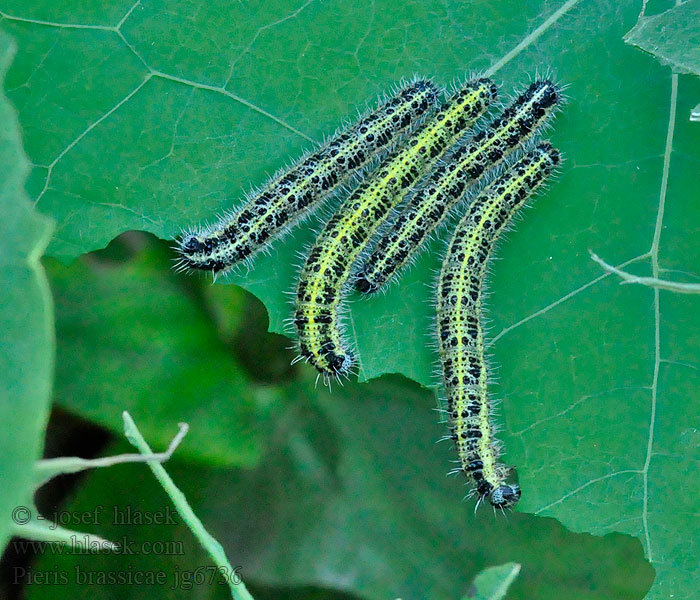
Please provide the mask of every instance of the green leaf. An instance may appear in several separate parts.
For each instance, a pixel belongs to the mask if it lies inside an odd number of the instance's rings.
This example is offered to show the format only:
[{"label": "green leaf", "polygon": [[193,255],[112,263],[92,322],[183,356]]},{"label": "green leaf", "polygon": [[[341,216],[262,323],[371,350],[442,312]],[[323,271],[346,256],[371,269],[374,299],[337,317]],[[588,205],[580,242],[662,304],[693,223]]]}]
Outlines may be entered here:
[{"label": "green leaf", "polygon": [[159,248],[148,249],[137,258],[125,263],[110,263],[89,257],[65,268],[52,261],[49,269],[55,297],[58,343],[55,400],[59,405],[118,432],[122,429],[122,411],[129,410],[154,445],[166,446],[180,421],[188,422],[192,430],[179,450],[183,455],[216,464],[252,465],[259,459],[264,439],[260,422],[265,422],[278,399],[275,387],[255,387],[218,336],[213,324],[181,277],[169,270],[170,260]]},{"label": "green leaf", "polygon": [[[489,308],[498,376],[508,462],[518,466],[524,496],[518,509],[559,518],[569,528],[601,534],[620,531],[639,537],[658,574],[650,598],[698,596],[700,527],[696,521],[700,497],[688,491],[688,475],[700,467],[697,414],[700,402],[698,298],[619,285],[589,258],[589,248],[609,263],[644,277],[675,274],[692,282],[700,272],[700,249],[692,241],[700,230],[697,176],[699,127],[685,118],[697,104],[700,86],[695,78],[675,76],[621,40],[637,21],[642,3],[514,0],[374,2],[294,3],[283,1],[199,6],[181,0],[112,5],[33,4],[12,0],[3,4],[4,26],[16,35],[23,50],[8,76],[34,167],[28,187],[41,209],[55,217],[60,226],[50,248],[54,255],[68,259],[101,246],[126,229],[144,229],[166,238],[233,205],[246,190],[328,133],[357,108],[404,76],[426,72],[443,84],[480,68],[504,83],[502,96],[524,86],[535,71],[555,73],[568,87],[569,102],[556,122],[551,138],[567,157],[558,179],[503,244],[492,272]],[[444,242],[436,241],[400,284],[381,297],[352,304],[347,328],[358,344],[362,381],[389,372],[400,372],[425,385],[432,384],[431,289]],[[253,271],[230,278],[258,296],[270,312],[270,329],[280,332],[290,309],[285,292],[293,288],[299,252],[314,236],[306,227],[256,261]]]},{"label": "green leaf", "polygon": [[20,523],[30,516],[34,486],[33,464],[41,456],[49,404],[54,356],[53,310],[47,282],[39,260],[50,238],[52,224],[32,207],[24,191],[28,162],[23,150],[16,113],[3,93],[4,77],[15,53],[15,45],[7,35],[0,31],[0,164],[2,168],[0,180],[0,287],[3,296],[0,305],[0,420],[3,430],[0,441],[0,550],[5,547],[14,523]]},{"label": "green leaf", "polygon": [[675,72],[700,75],[700,0],[686,0],[660,14],[652,16],[640,16],[638,22],[626,35],[624,39],[627,43],[632,44],[654,55],[662,64],[671,66]]},{"label": "green leaf", "polygon": [[496,567],[492,567],[481,572],[474,580],[474,589],[467,593],[463,600],[502,600],[505,596],[510,586],[520,571],[520,565],[516,563],[509,563]]},{"label": "green leaf", "polygon": [[[289,386],[285,410],[279,410],[271,435],[276,442],[256,470],[198,468],[177,462],[177,453],[166,467],[209,531],[222,543],[227,555],[257,599],[256,586],[293,587],[313,584],[369,599],[461,598],[471,589],[474,575],[489,566],[516,560],[523,568],[509,589],[509,599],[638,600],[652,584],[653,570],[644,559],[640,541],[617,534],[601,537],[570,533],[555,520],[520,514],[501,515],[482,509],[475,515],[472,504],[461,500],[467,490],[463,477],[445,477],[453,451],[449,445],[433,443],[443,428],[435,421],[433,395],[395,376],[364,384],[349,384],[337,392],[313,391],[313,380]],[[161,513],[168,502],[163,493],[131,466],[96,470],[65,510],[72,515],[104,506],[96,533],[115,540],[129,539],[128,547],[140,548],[143,541],[180,542],[183,551],[157,555],[99,555],[88,566],[84,557],[42,556],[35,566],[35,574],[68,572],[69,584],[51,589],[32,586],[29,600],[73,598],[81,592],[75,581],[76,568],[95,573],[162,570],[166,573],[167,586],[93,586],[93,598],[171,598],[176,573],[187,573],[210,562],[197,548],[184,525],[142,526],[135,515]],[[216,598],[215,586],[198,585],[197,597]],[[113,505],[120,516],[130,511],[132,516],[115,523]],[[138,481],[138,494],[129,482]]]}]

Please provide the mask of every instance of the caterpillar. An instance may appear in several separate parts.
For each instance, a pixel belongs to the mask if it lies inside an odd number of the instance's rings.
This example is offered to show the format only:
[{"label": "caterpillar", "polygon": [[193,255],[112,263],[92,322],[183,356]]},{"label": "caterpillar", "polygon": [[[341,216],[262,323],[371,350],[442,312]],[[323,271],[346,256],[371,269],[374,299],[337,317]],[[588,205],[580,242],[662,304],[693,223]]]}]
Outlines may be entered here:
[{"label": "caterpillar", "polygon": [[427,183],[413,195],[394,223],[378,241],[374,250],[361,267],[355,282],[356,289],[364,293],[372,293],[383,287],[409,262],[430,235],[441,223],[455,204],[460,201],[468,186],[477,182],[487,170],[497,165],[532,136],[544,124],[561,100],[561,90],[548,79],[535,82],[521,95],[494,121],[470,140],[458,146],[448,159],[436,167],[427,179]]},{"label": "caterpillar", "polygon": [[328,222],[312,247],[300,274],[296,292],[296,303],[293,321],[299,340],[300,358],[308,360],[323,376],[325,381],[347,372],[354,360],[346,342],[342,339],[338,311],[343,291],[351,276],[351,271],[356,261],[391,210],[399,204],[411,187],[431,165],[435,163],[448,147],[483,114],[496,95],[496,87],[490,79],[476,79],[467,83],[448,100],[434,116],[397,151],[388,157],[368,179],[357,187]]},{"label": "caterpillar", "polygon": [[487,370],[484,358],[484,336],[482,327],[481,298],[485,268],[495,242],[516,212],[543,183],[560,161],[559,152],[546,142],[527,153],[514,165],[478,195],[455,230],[443,262],[437,285],[437,334],[442,382],[446,395],[446,410],[450,426],[450,438],[456,443],[460,466],[454,472],[462,472],[475,483],[480,500],[488,498],[493,507],[505,509],[516,504],[521,494],[518,484],[506,482],[510,469],[497,462],[501,449],[500,444],[494,440],[487,386]]},{"label": "caterpillar", "polygon": [[354,174],[371,162],[405,134],[415,129],[425,116],[437,108],[440,89],[428,79],[417,79],[398,90],[394,96],[357,123],[335,135],[326,145],[302,158],[293,166],[275,176],[263,187],[249,196],[246,202],[212,226],[185,234],[178,242],[176,248],[180,256],[179,268],[211,270],[215,273],[227,270],[251,257],[312,212],[322,200],[336,190]]}]

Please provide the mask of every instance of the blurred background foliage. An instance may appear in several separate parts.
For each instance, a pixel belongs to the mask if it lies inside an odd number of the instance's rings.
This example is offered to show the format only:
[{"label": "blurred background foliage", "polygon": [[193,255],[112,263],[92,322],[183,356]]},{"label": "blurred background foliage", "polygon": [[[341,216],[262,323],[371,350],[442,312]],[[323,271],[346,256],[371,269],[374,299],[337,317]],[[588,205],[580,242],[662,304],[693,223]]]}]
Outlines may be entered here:
[{"label": "blurred background foliage", "polygon": [[[460,500],[468,489],[462,480],[443,476],[452,458],[452,447],[434,442],[443,434],[432,393],[398,375],[363,384],[351,383],[331,392],[315,383],[315,375],[300,365],[290,369],[278,356],[287,354],[288,339],[266,332],[265,310],[257,299],[235,286],[212,286],[208,279],[187,277],[166,268],[172,258],[167,244],[143,233],[127,233],[110,244],[106,250],[90,254],[67,267],[46,260],[55,299],[58,347],[55,401],[63,410],[48,434],[60,436],[74,413],[92,422],[109,424],[120,407],[111,405],[110,398],[121,398],[146,436],[166,446],[180,419],[190,422],[192,430],[167,468],[205,523],[222,543],[256,597],[288,591],[292,597],[306,597],[306,585],[340,589],[354,597],[457,598],[465,594],[475,573],[488,566],[508,561],[521,562],[523,570],[511,588],[510,597],[642,598],[654,576],[637,541],[618,534],[601,538],[568,532],[554,520],[516,513],[503,517]],[[185,540],[185,556],[78,555],[40,557],[34,568],[48,572],[166,570],[172,584],[178,574],[210,563],[183,524],[150,527],[112,523],[115,506],[146,512],[163,511],[170,503],[143,464],[100,469],[83,477],[63,509],[75,514],[104,505],[98,533],[106,538],[151,541]],[[201,386],[180,384],[177,389],[141,386],[138,364],[152,377],[161,372],[178,381],[178,369],[184,369],[183,381],[207,382],[205,395]],[[99,598],[133,597],[132,587],[93,586],[90,593]],[[71,578],[69,585],[50,587],[53,598],[78,596],[84,587]],[[101,454],[129,452],[128,445],[108,435]],[[218,396],[236,400],[227,408],[215,407],[221,370],[230,377]],[[151,597],[166,597],[173,592],[158,585],[143,590]],[[86,353],[96,368],[86,369],[70,359]],[[40,599],[50,588],[32,585],[27,597]],[[49,514],[58,508],[50,494],[39,506]],[[204,597],[226,597],[226,589],[213,586]],[[134,368],[124,370],[109,365],[127,359]],[[222,369],[219,348],[226,348],[227,365]],[[223,319],[218,312],[222,302],[229,314]],[[188,359],[177,355],[183,344]],[[234,341],[256,339],[255,345]],[[130,352],[149,358],[136,360]]]}]

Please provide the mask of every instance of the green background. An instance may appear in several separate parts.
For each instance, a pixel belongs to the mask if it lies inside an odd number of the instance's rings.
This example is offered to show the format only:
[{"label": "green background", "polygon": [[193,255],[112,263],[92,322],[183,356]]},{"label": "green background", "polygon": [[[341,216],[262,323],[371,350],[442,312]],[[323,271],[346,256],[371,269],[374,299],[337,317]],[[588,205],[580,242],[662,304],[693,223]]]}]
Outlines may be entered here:
[{"label": "green background", "polygon": [[[234,286],[209,286],[205,278],[181,278],[169,271],[171,253],[151,239],[132,235],[99,256],[90,255],[67,267],[48,261],[56,304],[57,364],[54,399],[60,407],[119,432],[121,409],[128,408],[153,444],[166,444],[179,420],[193,426],[174,474],[247,576],[263,584],[327,586],[369,597],[459,597],[478,568],[514,559],[524,565],[512,597],[553,597],[581,580],[581,597],[641,597],[652,582],[642,552],[657,571],[649,598],[694,598],[699,593],[698,500],[689,477],[699,465],[698,298],[619,284],[590,260],[589,250],[637,274],[694,282],[700,273],[697,124],[686,119],[700,97],[700,81],[689,75],[671,77],[670,70],[622,40],[639,18],[642,2],[585,1],[375,2],[112,2],[61,3],[13,1],[0,2],[0,26],[16,40],[19,51],[6,76],[5,93],[16,109],[31,169],[26,188],[37,209],[57,222],[48,253],[66,263],[129,230],[144,230],[168,240],[186,227],[210,219],[398,81],[419,72],[445,85],[476,71],[494,75],[505,101],[538,74],[550,74],[567,87],[568,102],[548,136],[567,157],[559,175],[501,246],[490,275],[489,318],[506,462],[517,465],[523,496],[516,515],[501,520],[462,501],[463,483],[444,479],[451,451],[431,447],[441,434],[432,394],[397,378],[350,385],[340,392],[312,388],[310,370],[283,366],[294,356],[277,336],[263,336],[259,306]],[[395,372],[426,386],[434,385],[430,295],[445,240],[436,240],[399,285],[374,300],[352,299],[350,321],[360,359],[360,382]],[[252,270],[229,278],[263,300],[272,332],[282,332],[300,251],[313,239],[313,221],[257,260]],[[132,473],[121,468],[92,475],[73,503],[80,505],[148,499]],[[42,320],[44,341],[24,352],[50,363],[50,333]],[[672,25],[645,30],[676,40],[673,11],[660,16]],[[24,405],[40,420],[45,401],[36,389]],[[18,302],[8,301],[2,313],[24,328]],[[44,391],[49,380],[47,366],[31,375]],[[660,0],[646,6],[649,16],[673,7]],[[28,226],[9,227],[28,241],[37,238]],[[646,48],[644,29],[626,38]],[[275,452],[293,456],[281,473]],[[633,535],[588,538],[570,532]],[[29,431],[16,441],[38,447]],[[30,313],[49,315],[44,299]],[[566,555],[585,546],[586,561]],[[26,204],[15,184],[12,201]],[[4,399],[6,412],[22,398]],[[534,551],[540,538],[550,551]],[[14,290],[20,276],[9,274]]]}]

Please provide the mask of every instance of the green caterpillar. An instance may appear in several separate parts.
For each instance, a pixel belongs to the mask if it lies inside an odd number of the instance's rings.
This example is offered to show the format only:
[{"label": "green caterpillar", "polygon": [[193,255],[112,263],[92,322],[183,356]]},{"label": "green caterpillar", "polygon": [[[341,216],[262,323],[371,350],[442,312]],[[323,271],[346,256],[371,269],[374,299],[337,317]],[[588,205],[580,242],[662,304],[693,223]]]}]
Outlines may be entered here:
[{"label": "green caterpillar", "polygon": [[495,85],[489,79],[477,79],[469,82],[450,98],[440,111],[406,142],[403,147],[384,161],[373,174],[355,190],[326,225],[313,246],[301,271],[296,293],[296,305],[293,320],[299,339],[300,357],[310,362],[326,379],[346,373],[353,363],[352,354],[341,333],[338,311],[344,288],[349,280],[355,262],[392,209],[398,205],[413,185],[439,158],[485,111],[496,95]]},{"label": "green caterpillar", "polygon": [[355,283],[356,288],[363,293],[371,293],[383,287],[413,258],[432,232],[443,222],[452,207],[463,198],[467,188],[475,183],[491,168],[497,165],[532,136],[546,121],[561,101],[561,90],[548,79],[535,82],[493,122],[472,139],[458,146],[448,159],[431,173],[425,186],[418,190],[398,216],[397,220],[381,238],[361,268]]},{"label": "green caterpillar", "polygon": [[250,258],[311,213],[321,202],[350,178],[355,173],[372,162],[378,154],[389,149],[396,140],[416,128],[423,118],[437,107],[440,89],[427,79],[418,79],[398,90],[391,99],[355,124],[336,135],[323,147],[303,157],[292,167],[275,176],[258,191],[249,196],[246,202],[212,226],[186,234],[178,241],[177,248],[180,255],[179,268],[209,270],[215,273],[227,270]]},{"label": "green caterpillar", "polygon": [[497,462],[500,454],[500,444],[494,440],[487,389],[487,370],[484,358],[484,336],[482,327],[481,302],[483,282],[486,266],[496,241],[515,213],[546,180],[560,160],[559,152],[545,142],[527,153],[516,164],[478,195],[455,230],[442,265],[437,288],[437,332],[442,382],[446,395],[446,409],[450,425],[450,438],[456,442],[460,465],[458,469],[474,481],[480,499],[488,499],[494,507],[505,509],[516,504],[521,494],[518,484],[505,482],[510,469]]}]

